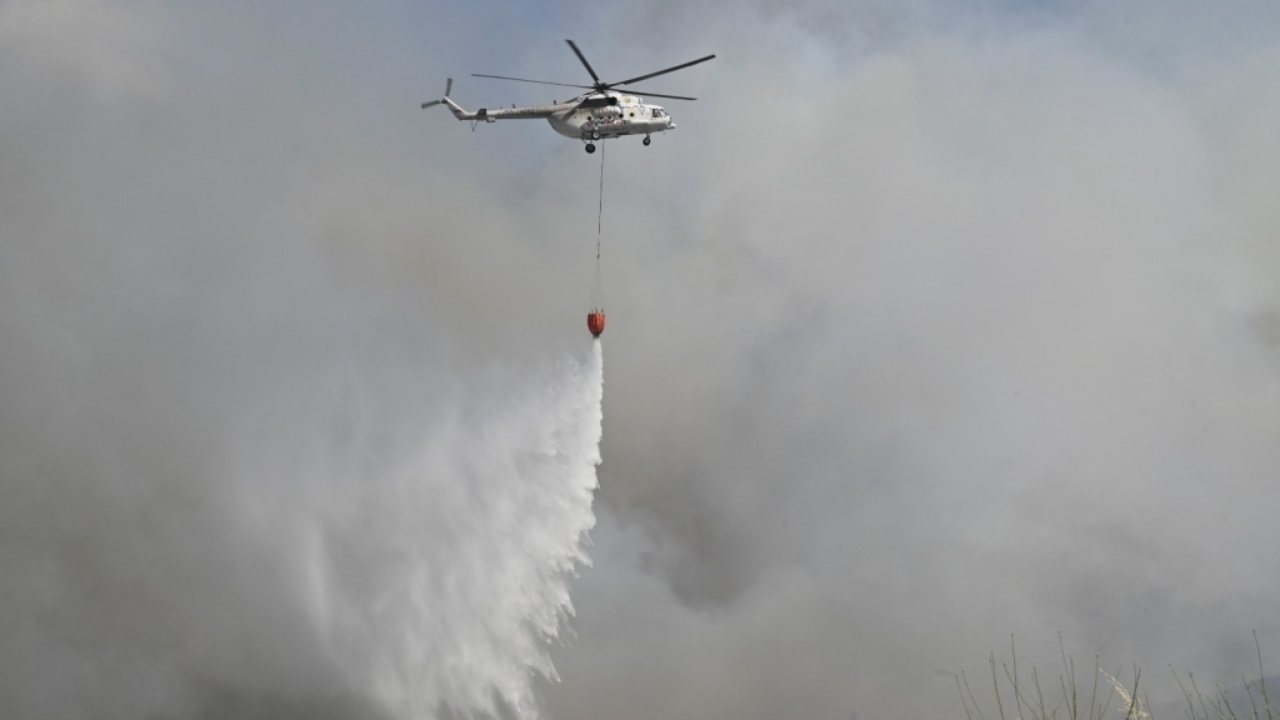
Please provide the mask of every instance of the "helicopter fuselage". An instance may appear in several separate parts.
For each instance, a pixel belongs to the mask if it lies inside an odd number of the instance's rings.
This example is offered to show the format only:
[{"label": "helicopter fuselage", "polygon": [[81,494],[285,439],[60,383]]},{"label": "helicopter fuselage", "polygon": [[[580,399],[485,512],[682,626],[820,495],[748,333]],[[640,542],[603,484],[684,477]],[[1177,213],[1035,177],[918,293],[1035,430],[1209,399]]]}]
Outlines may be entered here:
[{"label": "helicopter fuselage", "polygon": [[463,121],[492,123],[501,120],[530,119],[545,118],[556,132],[567,137],[584,141],[588,152],[595,151],[594,141],[630,135],[643,135],[645,145],[649,144],[649,135],[674,129],[676,125],[662,106],[645,103],[642,97],[610,92],[606,94],[588,94],[568,101],[538,106],[514,106],[507,108],[481,108],[473,112],[463,108],[446,95],[438,101],[424,103],[424,107],[442,103],[447,105],[457,119]]},{"label": "helicopter fuselage", "polygon": [[593,140],[631,135],[646,135],[670,130],[676,127],[672,119],[661,106],[644,103],[643,98],[629,95],[609,94],[616,104],[606,104],[601,96],[590,97],[583,103],[576,103],[565,110],[548,116],[548,122],[557,133],[574,139]]},{"label": "helicopter fuselage", "polygon": [[[472,74],[477,77],[556,86],[582,88],[590,91],[564,103],[557,101],[550,105],[516,107],[493,109],[482,108],[473,112],[467,111],[449,97],[453,79],[448,79],[443,97],[420,104],[422,109],[445,104],[459,121],[492,123],[504,119],[522,119],[545,118],[556,132],[564,136],[583,141],[587,154],[596,151],[595,141],[630,135],[643,135],[643,145],[651,145],[651,134],[673,130],[676,126],[663,107],[645,103],[643,98],[621,92],[617,88],[644,81],[706,62],[715,58],[713,54],[663,69],[615,82],[603,82],[573,40],[565,39],[568,45],[591,77],[592,85],[576,84],[489,74]],[[649,96],[693,102],[696,98],[682,95],[664,94],[649,89]]]}]

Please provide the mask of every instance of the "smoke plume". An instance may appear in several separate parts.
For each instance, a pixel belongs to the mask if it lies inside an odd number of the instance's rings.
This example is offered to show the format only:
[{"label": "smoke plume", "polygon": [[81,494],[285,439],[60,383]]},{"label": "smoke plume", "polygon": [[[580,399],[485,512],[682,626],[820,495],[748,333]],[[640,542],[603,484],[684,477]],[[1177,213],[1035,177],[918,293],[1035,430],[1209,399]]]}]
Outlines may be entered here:
[{"label": "smoke plume", "polygon": [[[1018,639],[1020,661],[1056,666],[1058,631],[1081,663],[1097,654],[1109,669],[1139,664],[1154,700],[1177,693],[1166,664],[1230,686],[1257,669],[1252,628],[1274,673],[1280,589],[1280,244],[1280,5],[1265,0],[1096,2],[816,0],[487,3],[9,0],[0,3],[0,597],[4,715],[95,706],[100,717],[176,707],[170,716],[363,715],[404,688],[384,671],[415,650],[353,638],[379,619],[348,612],[390,576],[372,526],[408,542],[389,494],[401,478],[520,408],[515,399],[568,378],[529,370],[578,346],[592,269],[599,160],[539,122],[462,125],[443,109],[418,110],[454,77],[453,97],[469,109],[562,100],[574,89],[471,79],[472,71],[580,84],[588,75],[562,41],[573,37],[605,80],[631,77],[711,52],[717,60],[637,85],[699,100],[662,102],[680,127],[652,142],[609,141],[603,247],[610,328],[610,404],[590,568],[573,583],[574,641],[551,649],[563,682],[544,688],[548,712],[558,718],[749,720],[956,716],[953,673]],[[477,537],[497,511],[481,504],[459,513],[425,512]],[[490,685],[453,687],[440,675],[430,697],[491,695]]]}]

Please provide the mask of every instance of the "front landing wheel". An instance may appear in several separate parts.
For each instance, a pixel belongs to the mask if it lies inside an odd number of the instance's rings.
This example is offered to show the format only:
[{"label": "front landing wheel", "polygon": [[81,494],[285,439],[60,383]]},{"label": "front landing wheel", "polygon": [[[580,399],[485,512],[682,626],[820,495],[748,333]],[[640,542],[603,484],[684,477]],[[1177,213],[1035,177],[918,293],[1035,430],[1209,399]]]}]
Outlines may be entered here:
[{"label": "front landing wheel", "polygon": [[642,141],[643,145],[648,147],[651,143],[651,139],[649,136],[645,136]]},{"label": "front landing wheel", "polygon": [[587,143],[584,148],[587,154],[591,154],[595,152],[596,146],[592,143]]}]

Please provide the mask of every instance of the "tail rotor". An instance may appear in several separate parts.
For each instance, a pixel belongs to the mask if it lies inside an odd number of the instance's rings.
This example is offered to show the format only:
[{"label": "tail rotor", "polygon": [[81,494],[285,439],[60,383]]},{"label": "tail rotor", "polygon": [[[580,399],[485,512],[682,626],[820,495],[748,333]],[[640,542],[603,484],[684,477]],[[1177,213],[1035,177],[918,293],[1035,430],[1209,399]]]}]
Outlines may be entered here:
[{"label": "tail rotor", "polygon": [[448,99],[451,92],[452,84],[452,78],[447,79],[446,89],[442,98],[437,100],[421,103],[421,109],[425,109],[445,103]]}]

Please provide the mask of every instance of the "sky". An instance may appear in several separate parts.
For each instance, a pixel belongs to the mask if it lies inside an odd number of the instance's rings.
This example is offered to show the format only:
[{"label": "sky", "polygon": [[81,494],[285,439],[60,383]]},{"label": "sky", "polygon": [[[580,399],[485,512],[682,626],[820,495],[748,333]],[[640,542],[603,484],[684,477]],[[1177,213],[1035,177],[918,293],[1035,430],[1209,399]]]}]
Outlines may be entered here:
[{"label": "sky", "polygon": [[[1280,8],[1269,2],[861,2],[431,3],[194,3],[2,0],[0,17],[0,491],[0,705],[45,716],[265,717],[377,715],[376,693],[345,680],[292,609],[290,505],[355,498],[385,453],[549,382],[546,369],[585,353],[600,161],[538,120],[469,127],[440,109],[418,110],[454,77],[454,99],[468,108],[548,101],[555,89],[470,78],[473,71],[580,83],[584,73],[562,41],[573,37],[605,79],[628,77],[713,52],[717,60],[644,85],[700,100],[664,103],[679,127],[643,148],[637,139],[607,142],[603,245],[607,367],[596,518],[570,589],[575,613],[549,650],[558,678],[535,683],[544,716],[559,719],[960,717],[953,673],[977,674],[1016,637],[1021,661],[1057,670],[1058,635],[1075,658],[1144,671],[1153,693],[1175,692],[1167,666],[1230,682],[1255,668],[1254,629],[1268,658],[1280,658],[1280,522],[1280,205]],[[445,559],[474,535],[440,536]]]}]

